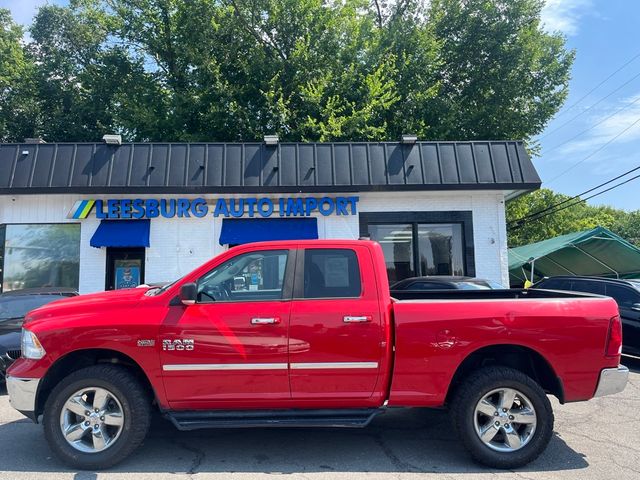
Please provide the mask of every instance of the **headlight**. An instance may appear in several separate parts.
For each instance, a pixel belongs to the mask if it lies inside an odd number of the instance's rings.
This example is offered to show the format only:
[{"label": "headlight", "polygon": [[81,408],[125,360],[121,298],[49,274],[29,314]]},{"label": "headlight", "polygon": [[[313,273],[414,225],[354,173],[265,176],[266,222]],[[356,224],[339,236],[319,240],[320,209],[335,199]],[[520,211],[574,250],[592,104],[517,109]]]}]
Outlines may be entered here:
[{"label": "headlight", "polygon": [[46,353],[40,342],[37,337],[34,333],[28,330],[23,328],[22,330],[21,343],[21,353],[24,358],[37,360],[43,358]]}]

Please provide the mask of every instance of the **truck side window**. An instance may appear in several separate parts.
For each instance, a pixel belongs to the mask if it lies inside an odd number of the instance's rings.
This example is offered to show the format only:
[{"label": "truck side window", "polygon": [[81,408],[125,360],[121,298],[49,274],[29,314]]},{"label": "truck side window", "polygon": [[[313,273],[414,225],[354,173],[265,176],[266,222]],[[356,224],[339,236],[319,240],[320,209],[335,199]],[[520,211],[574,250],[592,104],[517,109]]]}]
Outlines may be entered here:
[{"label": "truck side window", "polygon": [[304,298],[348,298],[359,297],[362,289],[359,265],[355,251],[348,249],[306,249],[304,263]]},{"label": "truck side window", "polygon": [[288,251],[284,250],[269,250],[246,253],[236,256],[212,270],[198,280],[198,302],[214,302],[227,301],[234,302],[268,300],[277,300],[282,298],[283,287]]}]

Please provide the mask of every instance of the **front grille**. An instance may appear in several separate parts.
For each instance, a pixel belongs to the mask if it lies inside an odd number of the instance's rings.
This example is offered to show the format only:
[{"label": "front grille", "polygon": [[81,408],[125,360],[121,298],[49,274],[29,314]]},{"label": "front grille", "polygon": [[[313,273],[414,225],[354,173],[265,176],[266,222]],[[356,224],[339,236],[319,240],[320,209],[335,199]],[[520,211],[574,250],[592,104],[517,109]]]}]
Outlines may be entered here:
[{"label": "front grille", "polygon": [[8,350],[7,352],[7,356],[14,360],[17,360],[21,355],[21,350]]}]

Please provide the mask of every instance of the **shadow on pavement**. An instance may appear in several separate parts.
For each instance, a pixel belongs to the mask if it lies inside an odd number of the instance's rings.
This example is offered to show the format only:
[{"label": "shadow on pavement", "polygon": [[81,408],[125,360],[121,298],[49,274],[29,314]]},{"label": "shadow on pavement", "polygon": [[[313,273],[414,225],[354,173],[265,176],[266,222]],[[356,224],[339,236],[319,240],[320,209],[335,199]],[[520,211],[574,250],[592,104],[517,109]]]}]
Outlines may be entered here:
[{"label": "shadow on pavement", "polygon": [[631,371],[636,373],[640,373],[640,357],[636,357],[625,355],[623,355],[620,363],[628,367]]},{"label": "shadow on pavement", "polygon": [[[144,445],[123,463],[109,470],[114,472],[181,473],[194,474],[199,472],[294,473],[335,472],[442,473],[489,473],[494,471],[472,462],[453,431],[448,413],[444,411],[421,409],[389,410],[375,420],[367,429],[265,429],[207,430],[192,432],[178,432],[163,418],[156,418]],[[0,471],[70,472],[53,457],[45,441],[41,427],[25,419],[0,425],[0,441],[3,445],[3,459]],[[546,452],[537,460],[518,471],[561,471],[587,468],[588,464],[583,455],[573,450],[559,436],[554,435]],[[78,479],[95,479],[91,472],[78,472]]]}]

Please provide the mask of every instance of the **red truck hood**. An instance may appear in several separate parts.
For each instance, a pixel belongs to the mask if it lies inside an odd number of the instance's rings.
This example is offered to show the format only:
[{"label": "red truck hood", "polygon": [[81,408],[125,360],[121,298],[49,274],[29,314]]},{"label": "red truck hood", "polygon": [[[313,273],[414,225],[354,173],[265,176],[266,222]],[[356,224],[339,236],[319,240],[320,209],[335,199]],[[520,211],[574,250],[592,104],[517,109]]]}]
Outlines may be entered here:
[{"label": "red truck hood", "polygon": [[26,317],[25,327],[29,327],[47,320],[62,316],[72,315],[78,312],[85,314],[98,310],[103,311],[107,309],[120,308],[127,304],[136,305],[148,289],[146,288],[132,288],[81,295],[52,302],[29,312]]}]

